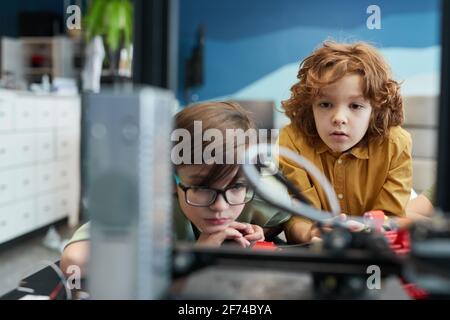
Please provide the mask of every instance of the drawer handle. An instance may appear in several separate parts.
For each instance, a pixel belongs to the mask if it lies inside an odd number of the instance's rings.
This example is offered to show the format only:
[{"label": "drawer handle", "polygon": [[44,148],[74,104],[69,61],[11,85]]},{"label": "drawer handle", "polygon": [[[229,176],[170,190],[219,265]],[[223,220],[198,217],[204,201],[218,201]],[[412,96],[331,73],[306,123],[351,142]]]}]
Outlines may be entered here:
[{"label": "drawer handle", "polygon": [[0,223],[1,228],[2,227],[5,227],[7,225],[6,221],[2,220]]},{"label": "drawer handle", "polygon": [[0,186],[0,191],[2,191],[6,190],[7,186],[3,184],[1,185]]},{"label": "drawer handle", "polygon": [[0,154],[5,154],[6,152],[7,151],[3,148],[0,149]]}]

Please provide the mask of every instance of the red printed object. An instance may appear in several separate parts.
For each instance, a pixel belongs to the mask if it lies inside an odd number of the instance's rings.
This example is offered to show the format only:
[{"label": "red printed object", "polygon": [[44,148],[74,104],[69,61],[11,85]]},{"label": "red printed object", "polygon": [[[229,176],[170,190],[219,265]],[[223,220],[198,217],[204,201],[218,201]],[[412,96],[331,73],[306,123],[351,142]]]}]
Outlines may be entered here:
[{"label": "red printed object", "polygon": [[[399,229],[394,231],[387,231],[383,233],[387,240],[392,251],[401,256],[409,254],[411,249],[409,231]],[[375,210],[364,213],[364,217],[369,225],[370,224],[377,232],[382,232],[382,227],[385,221],[385,215],[383,211],[379,210]],[[427,292],[413,284],[414,283],[409,283],[402,278],[400,278],[403,288],[408,295],[412,298],[416,300],[425,299],[428,297]]]},{"label": "red printed object", "polygon": [[[384,233],[385,236],[389,242],[390,247],[396,254],[401,256],[409,254],[411,249],[410,244],[410,236],[408,230],[402,230],[401,229],[394,231],[388,231]],[[402,278],[400,278],[403,288],[408,295],[412,298],[416,300],[426,299],[428,297],[427,292],[413,284],[414,283],[409,283]]]},{"label": "red printed object", "polygon": [[385,220],[385,215],[383,211],[379,210],[375,210],[367,212],[364,215],[364,219],[366,220],[366,224],[370,224],[377,232],[381,232],[382,230],[382,225],[384,224]]},{"label": "red printed object", "polygon": [[261,241],[257,241],[252,248],[256,250],[267,250],[274,251],[279,249],[273,242]]}]

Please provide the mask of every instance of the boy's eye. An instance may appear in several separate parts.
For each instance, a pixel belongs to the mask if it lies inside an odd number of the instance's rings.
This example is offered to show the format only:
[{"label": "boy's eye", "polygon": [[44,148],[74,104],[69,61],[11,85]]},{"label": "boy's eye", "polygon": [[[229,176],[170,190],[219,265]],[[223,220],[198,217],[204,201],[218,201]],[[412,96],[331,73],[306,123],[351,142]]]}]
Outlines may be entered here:
[{"label": "boy's eye", "polygon": [[246,188],[246,185],[242,183],[237,183],[229,187],[227,188],[229,189],[237,189],[235,190]]},{"label": "boy's eye", "polygon": [[364,108],[362,105],[358,104],[351,104],[351,105],[350,107],[355,110],[356,110]]},{"label": "boy's eye", "polygon": [[320,104],[319,102],[319,107],[322,108],[329,108],[331,107],[331,103],[325,102],[321,102]]}]

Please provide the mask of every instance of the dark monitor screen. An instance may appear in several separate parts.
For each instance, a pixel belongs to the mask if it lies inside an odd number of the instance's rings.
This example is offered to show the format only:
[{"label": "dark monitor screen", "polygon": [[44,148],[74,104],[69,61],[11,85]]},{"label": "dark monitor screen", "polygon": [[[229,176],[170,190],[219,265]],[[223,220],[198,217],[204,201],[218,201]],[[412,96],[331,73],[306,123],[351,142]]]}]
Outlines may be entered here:
[{"label": "dark monitor screen", "polygon": [[436,205],[449,215],[450,215],[450,199],[449,195],[450,185],[450,170],[449,166],[450,162],[450,1],[442,0],[441,40],[441,75],[440,98],[439,127],[439,137],[438,144],[439,148],[438,155],[438,165]]}]

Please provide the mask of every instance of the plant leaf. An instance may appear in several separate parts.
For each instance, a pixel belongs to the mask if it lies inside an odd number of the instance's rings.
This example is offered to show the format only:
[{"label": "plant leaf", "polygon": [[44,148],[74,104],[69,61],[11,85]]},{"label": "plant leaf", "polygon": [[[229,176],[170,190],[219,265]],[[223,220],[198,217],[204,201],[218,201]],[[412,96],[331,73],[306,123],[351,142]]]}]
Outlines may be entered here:
[{"label": "plant leaf", "polygon": [[108,4],[108,0],[93,0],[88,11],[89,12],[85,19],[86,34],[88,41],[93,37],[97,35],[102,35],[104,32],[104,15],[103,15]]},{"label": "plant leaf", "polygon": [[93,0],[84,21],[86,30],[86,36],[88,41],[98,34],[105,37],[106,43],[110,50],[114,51],[118,49],[123,37],[125,47],[129,48],[132,42],[133,26],[133,7],[130,0]]}]

